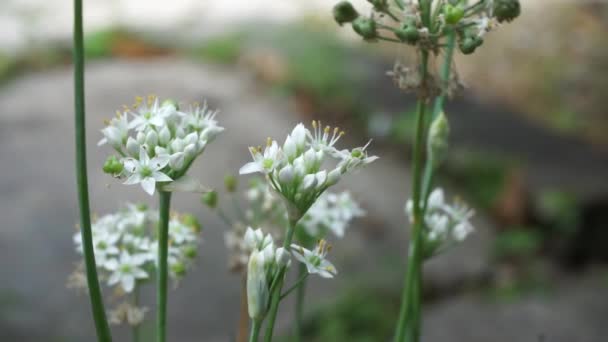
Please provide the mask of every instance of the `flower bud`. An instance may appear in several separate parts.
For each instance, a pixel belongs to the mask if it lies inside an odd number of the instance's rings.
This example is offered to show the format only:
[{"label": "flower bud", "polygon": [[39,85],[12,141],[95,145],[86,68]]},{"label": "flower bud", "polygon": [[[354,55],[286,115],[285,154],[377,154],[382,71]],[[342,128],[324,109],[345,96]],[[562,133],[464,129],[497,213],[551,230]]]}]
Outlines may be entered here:
[{"label": "flower bud", "polygon": [[204,194],[203,194],[201,198],[201,202],[206,205],[210,208],[213,209],[217,207],[218,199],[218,195],[216,191],[210,191]]},{"label": "flower bud", "polygon": [[131,156],[135,158],[138,158],[139,154],[140,146],[141,145],[136,142],[136,140],[131,137],[128,137],[126,145],[127,153]]},{"label": "flower bud", "polygon": [[171,271],[174,275],[178,277],[182,277],[185,275],[186,271],[186,267],[184,263],[179,261],[177,261],[170,266],[171,270]]},{"label": "flower bud", "polygon": [[327,171],[323,170],[319,172],[318,172],[315,174],[317,186],[318,188],[323,186],[325,185],[328,178],[328,174]]},{"label": "flower bud", "polygon": [[459,43],[459,47],[462,53],[466,55],[471,54],[480,46],[483,44],[483,40],[481,37],[475,36],[465,36]]},{"label": "flower bud", "polygon": [[427,149],[433,168],[438,167],[445,157],[448,149],[449,125],[446,115],[442,112],[433,120],[429,129],[429,133],[427,143]]},{"label": "flower bud", "polygon": [[327,181],[326,182],[327,186],[329,186],[337,184],[340,179],[342,174],[339,168],[333,169],[335,170],[330,171],[327,177]]},{"label": "flower bud", "polygon": [[333,7],[333,10],[332,10],[334,18],[340,26],[344,23],[351,22],[358,18],[359,14],[349,1],[341,1]]},{"label": "flower bud", "polygon": [[174,170],[179,171],[184,167],[185,161],[185,156],[184,152],[179,152],[172,154],[169,159],[169,166]]},{"label": "flower bud", "polygon": [[171,133],[167,126],[163,126],[159,133],[159,141],[161,145],[166,146],[169,142],[171,139]]},{"label": "flower bud", "polygon": [[248,312],[251,319],[259,321],[263,319],[267,311],[269,295],[264,264],[264,259],[261,253],[255,250],[250,254],[247,271],[247,290]]},{"label": "flower bud", "polygon": [[144,133],[142,132],[138,132],[136,136],[136,142],[141,145],[145,143],[145,139],[146,137]]},{"label": "flower bud", "polygon": [[123,170],[124,167],[122,163],[118,160],[116,156],[110,156],[106,161],[103,166],[103,171],[106,173],[114,175],[120,174]]},{"label": "flower bud", "polygon": [[352,26],[354,31],[366,40],[370,40],[376,38],[377,34],[376,29],[376,24],[374,20],[370,18],[359,17],[353,21]]},{"label": "flower bud", "polygon": [[184,150],[185,158],[189,160],[195,157],[197,152],[197,149],[195,144],[190,144],[186,146]]},{"label": "flower bud", "polygon": [[148,144],[151,148],[155,147],[158,143],[158,134],[153,130],[152,130],[148,132],[146,136],[145,143]]},{"label": "flower bud", "polygon": [[291,165],[287,165],[279,171],[279,182],[282,184],[288,184],[292,182],[294,178],[295,174],[294,173],[293,166]]},{"label": "flower bud", "polygon": [[276,249],[275,254],[275,260],[277,264],[279,267],[283,267],[288,265],[290,261],[290,254],[282,247]]},{"label": "flower bud", "polygon": [[187,214],[183,216],[182,221],[184,224],[192,228],[197,233],[201,231],[202,229],[201,225],[197,218],[195,216],[188,214]]},{"label": "flower bud", "polygon": [[494,8],[493,12],[497,20],[500,22],[506,21],[509,22],[516,18],[520,15],[521,11],[521,7],[519,1],[520,0],[494,0]]},{"label": "flower bud", "polygon": [[197,250],[195,246],[191,245],[184,247],[184,254],[187,258],[192,259],[196,258],[197,254]]},{"label": "flower bud", "polygon": [[405,24],[400,28],[396,30],[395,31],[395,36],[402,41],[412,45],[417,43],[420,38],[420,34],[416,26],[414,25]]},{"label": "flower bud", "polygon": [[238,185],[238,181],[237,178],[232,175],[226,175],[224,178],[224,184],[227,191],[227,192],[232,193],[236,191]]},{"label": "flower bud", "polygon": [[316,185],[316,178],[314,174],[307,174],[303,179],[301,184],[300,185],[300,190],[305,192],[312,188]]}]

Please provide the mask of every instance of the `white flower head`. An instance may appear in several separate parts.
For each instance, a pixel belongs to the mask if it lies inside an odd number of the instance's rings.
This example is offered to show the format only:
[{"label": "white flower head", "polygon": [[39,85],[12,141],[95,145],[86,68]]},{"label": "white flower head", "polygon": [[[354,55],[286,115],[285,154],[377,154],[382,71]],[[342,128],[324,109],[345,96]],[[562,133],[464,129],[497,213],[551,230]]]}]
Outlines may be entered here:
[{"label": "white flower head", "polygon": [[129,124],[127,116],[127,113],[122,113],[118,112],[116,117],[111,119],[106,127],[101,130],[104,137],[99,141],[98,146],[108,143],[114,148],[119,149],[126,143],[128,137],[129,129]]},{"label": "white flower head", "polygon": [[320,240],[315,249],[312,251],[292,243],[291,248],[291,252],[296,259],[306,265],[309,274],[318,274],[324,278],[333,278],[337,273],[337,271],[333,264],[325,258],[331,247],[325,240]]},{"label": "white flower head", "polygon": [[132,114],[135,118],[129,123],[129,128],[134,129],[137,131],[144,131],[149,128],[163,127],[166,124],[165,120],[175,112],[175,107],[170,104],[165,104],[161,105],[158,98],[151,96],[145,101],[139,97],[136,99],[135,110]]},{"label": "white flower head", "polygon": [[276,141],[272,140],[269,137],[266,147],[262,153],[261,148],[254,147],[250,147],[250,151],[253,161],[246,164],[240,169],[239,174],[245,174],[259,172],[267,174],[273,171],[280,165],[282,157],[282,151],[279,147]]}]

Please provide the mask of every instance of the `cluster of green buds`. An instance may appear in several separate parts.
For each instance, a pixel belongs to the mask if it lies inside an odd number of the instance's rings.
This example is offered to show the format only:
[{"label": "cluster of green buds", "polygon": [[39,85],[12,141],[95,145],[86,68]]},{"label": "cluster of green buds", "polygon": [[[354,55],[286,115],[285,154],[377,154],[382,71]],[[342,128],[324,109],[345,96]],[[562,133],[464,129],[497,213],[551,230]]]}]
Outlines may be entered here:
[{"label": "cluster of green buds", "polygon": [[438,53],[441,47],[445,45],[444,39],[450,31],[456,32],[458,40],[458,46],[463,54],[470,54],[483,44],[485,34],[503,22],[509,22],[519,16],[521,10],[519,0],[479,0],[470,5],[468,0],[367,0],[372,6],[372,13],[368,16],[362,16],[349,1],[341,1],[333,7],[333,15],[338,24],[350,23],[354,31],[367,41],[373,41],[384,40],[416,46],[420,49]]}]

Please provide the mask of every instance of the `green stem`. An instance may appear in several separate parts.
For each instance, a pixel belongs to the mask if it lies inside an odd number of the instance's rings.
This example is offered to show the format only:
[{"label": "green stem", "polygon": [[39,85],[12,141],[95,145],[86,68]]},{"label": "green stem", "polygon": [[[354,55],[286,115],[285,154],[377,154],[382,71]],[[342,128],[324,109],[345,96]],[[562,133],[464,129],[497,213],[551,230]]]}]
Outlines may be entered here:
[{"label": "green stem", "polygon": [[85,261],[88,290],[98,341],[105,342],[112,340],[111,334],[107,320],[96,268],[96,264],[92,237],[88,189],[86,145],[85,110],[84,79],[84,52],[82,6],[82,0],[74,0],[74,15],[73,38],[74,48],[73,52],[74,66],[75,127],[76,169],[78,197],[80,216],[81,237],[83,242],[83,252]]},{"label": "green stem", "polygon": [[156,338],[158,342],[166,342],[167,306],[168,268],[168,233],[171,192],[159,191],[159,208],[160,212],[158,230],[158,262],[157,285],[157,334]]},{"label": "green stem", "polygon": [[[298,282],[294,285],[297,289],[296,295],[295,318],[295,332],[294,341],[297,342],[301,341],[302,337],[303,318],[304,308],[304,301],[306,290],[306,281],[308,274],[308,272],[305,264],[300,263],[298,270],[299,278]],[[286,294],[290,293],[288,291]]]},{"label": "green stem", "polygon": [[252,323],[251,331],[249,339],[249,342],[257,342],[259,338],[259,336],[262,320],[253,320]]},{"label": "green stem", "polygon": [[[271,293],[271,299],[269,311],[268,322],[265,334],[265,342],[269,342],[272,341],[274,327],[279,305],[284,278],[284,272],[286,267],[282,267],[277,273],[276,286],[272,286]],[[295,215],[291,212],[288,214],[289,218],[289,227],[283,243],[283,247],[287,251],[289,251],[297,223],[301,216],[299,215]]]},{"label": "green stem", "polygon": [[[419,326],[421,319],[415,316],[420,314],[419,305],[420,307],[419,292],[415,288],[416,286],[420,287],[422,262],[423,208],[421,204],[422,177],[423,157],[425,130],[425,124],[426,98],[420,97],[417,104],[416,119],[416,137],[414,145],[413,170],[412,181],[413,191],[412,195],[413,203],[413,226],[412,233],[410,237],[410,244],[408,262],[405,283],[402,295],[402,302],[395,335],[395,342],[417,342],[419,339]],[[428,52],[422,51],[422,58],[421,73],[423,76],[422,85],[426,83],[428,68]]]},{"label": "green stem", "polygon": [[[298,272],[299,276],[297,280],[289,289],[285,291],[281,294],[280,299],[282,300],[286,297],[292,292],[300,287],[300,284],[304,284],[309,274],[306,269],[305,265],[301,264],[300,264]],[[302,266],[304,266],[304,273],[300,273],[302,272]]]}]

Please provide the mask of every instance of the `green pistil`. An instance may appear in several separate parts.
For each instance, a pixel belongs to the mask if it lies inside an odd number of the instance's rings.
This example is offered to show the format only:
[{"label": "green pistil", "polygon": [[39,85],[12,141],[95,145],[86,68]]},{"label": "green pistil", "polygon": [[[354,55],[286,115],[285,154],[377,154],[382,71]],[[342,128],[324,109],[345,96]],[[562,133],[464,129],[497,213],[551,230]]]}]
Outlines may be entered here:
[{"label": "green pistil", "polygon": [[142,167],[141,171],[140,172],[141,176],[145,178],[146,177],[148,177],[152,175],[152,170],[148,167]]}]

